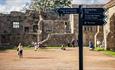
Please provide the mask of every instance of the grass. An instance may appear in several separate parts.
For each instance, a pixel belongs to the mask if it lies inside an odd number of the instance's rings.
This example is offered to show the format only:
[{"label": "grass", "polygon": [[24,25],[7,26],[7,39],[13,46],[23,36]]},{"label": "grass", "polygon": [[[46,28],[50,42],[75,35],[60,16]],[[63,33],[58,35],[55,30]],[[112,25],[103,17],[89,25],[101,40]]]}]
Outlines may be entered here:
[{"label": "grass", "polygon": [[97,47],[96,46],[95,51],[104,51],[104,48]]},{"label": "grass", "polygon": [[96,46],[95,51],[102,51],[105,55],[110,56],[115,56],[115,51],[108,50],[104,50],[104,48],[97,47]]},{"label": "grass", "polygon": [[113,51],[104,51],[104,54],[111,56],[115,56],[115,52]]}]

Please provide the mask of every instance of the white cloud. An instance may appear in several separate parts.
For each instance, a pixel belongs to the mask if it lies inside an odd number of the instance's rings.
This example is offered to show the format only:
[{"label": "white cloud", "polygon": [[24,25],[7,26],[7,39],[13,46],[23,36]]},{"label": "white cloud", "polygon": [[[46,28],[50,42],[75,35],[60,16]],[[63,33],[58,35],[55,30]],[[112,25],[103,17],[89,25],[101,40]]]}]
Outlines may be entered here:
[{"label": "white cloud", "polygon": [[30,0],[5,0],[5,4],[4,5],[0,5],[0,13],[9,13],[11,11],[18,11],[22,10],[22,9],[25,5],[26,3],[32,1]]},{"label": "white cloud", "polygon": [[10,6],[19,6],[24,4],[28,1],[31,1],[29,0],[6,0],[6,4]]},{"label": "white cloud", "polygon": [[75,4],[104,4],[108,2],[109,1],[111,0],[73,0],[72,3]]},{"label": "white cloud", "polygon": [[1,5],[0,6],[0,12],[4,12],[5,8],[5,6]]}]

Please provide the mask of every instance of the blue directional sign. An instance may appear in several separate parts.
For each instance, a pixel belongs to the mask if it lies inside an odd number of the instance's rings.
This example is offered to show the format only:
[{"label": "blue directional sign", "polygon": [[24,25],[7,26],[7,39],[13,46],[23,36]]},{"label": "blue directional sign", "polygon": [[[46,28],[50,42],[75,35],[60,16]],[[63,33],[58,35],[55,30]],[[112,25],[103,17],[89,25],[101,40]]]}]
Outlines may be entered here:
[{"label": "blue directional sign", "polygon": [[105,9],[101,8],[83,8],[83,15],[82,19],[83,21],[83,25],[102,25],[106,23],[104,19],[106,18],[104,17],[106,17],[104,13],[105,11]]},{"label": "blue directional sign", "polygon": [[83,19],[86,20],[90,20],[94,21],[101,20],[105,18],[105,15],[101,14],[96,14],[92,15],[91,13],[91,15],[83,14]]},{"label": "blue directional sign", "polygon": [[83,22],[83,25],[89,25],[87,26],[92,25],[90,26],[95,25],[103,25],[107,22],[101,20],[99,21],[87,21]]},{"label": "blue directional sign", "polygon": [[[82,9],[78,8],[59,8],[55,11],[60,15],[69,14],[77,14],[81,13],[83,15],[82,18],[78,18],[81,19],[82,19],[83,23],[83,25],[102,25],[106,23],[104,19],[106,18],[104,17],[106,17],[104,13],[105,13],[106,10],[103,8],[80,8]],[[83,12],[80,12],[81,11]]]},{"label": "blue directional sign", "polygon": [[83,10],[83,14],[103,14],[106,10],[103,8],[82,8]]},{"label": "blue directional sign", "polygon": [[57,9],[57,12],[60,14],[79,14],[79,8],[61,8]]}]

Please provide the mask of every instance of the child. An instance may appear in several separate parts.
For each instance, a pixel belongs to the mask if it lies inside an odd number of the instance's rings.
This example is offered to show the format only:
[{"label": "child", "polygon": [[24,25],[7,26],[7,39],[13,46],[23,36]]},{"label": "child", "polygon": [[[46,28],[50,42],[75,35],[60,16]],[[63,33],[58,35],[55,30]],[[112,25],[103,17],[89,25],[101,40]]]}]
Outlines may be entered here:
[{"label": "child", "polygon": [[20,42],[17,49],[19,58],[22,58],[23,56],[23,49],[21,44]]}]

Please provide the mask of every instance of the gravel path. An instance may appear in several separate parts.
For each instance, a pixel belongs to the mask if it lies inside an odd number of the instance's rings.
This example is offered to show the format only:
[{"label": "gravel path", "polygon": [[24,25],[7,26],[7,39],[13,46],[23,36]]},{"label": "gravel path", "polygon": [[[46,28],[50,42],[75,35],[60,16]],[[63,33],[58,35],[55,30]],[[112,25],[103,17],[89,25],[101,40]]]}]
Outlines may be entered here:
[{"label": "gravel path", "polygon": [[[10,50],[4,51],[0,51],[0,70],[79,70],[78,65],[79,63],[78,48],[66,48],[68,49],[64,51],[60,49],[43,49],[36,52],[33,49],[29,50],[24,50],[24,57],[21,59],[18,58],[16,50]],[[115,57],[111,57],[107,56],[100,52],[93,51],[89,51],[88,48],[84,48],[84,70],[115,70]]]}]

